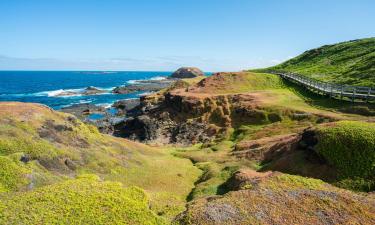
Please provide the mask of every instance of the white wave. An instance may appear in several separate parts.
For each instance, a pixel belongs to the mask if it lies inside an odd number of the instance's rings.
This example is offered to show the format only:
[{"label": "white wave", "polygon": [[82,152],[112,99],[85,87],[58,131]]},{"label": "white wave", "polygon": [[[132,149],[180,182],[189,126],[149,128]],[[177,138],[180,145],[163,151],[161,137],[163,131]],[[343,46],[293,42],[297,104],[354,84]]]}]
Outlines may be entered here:
[{"label": "white wave", "polygon": [[[60,89],[51,91],[47,91],[39,92],[31,94],[31,95],[35,96],[39,96],[58,97],[65,97],[63,98],[69,97],[73,97],[82,96],[82,94],[85,90],[87,88],[81,88],[77,89]],[[114,87],[109,87],[111,88],[96,88],[100,90],[108,91],[108,92],[93,94],[96,95],[101,95],[110,94],[109,91],[113,90]]]},{"label": "white wave", "polygon": [[101,104],[96,104],[97,106],[101,106],[107,109],[107,108],[111,108],[111,107],[113,103],[112,104],[110,103],[99,103]]},{"label": "white wave", "polygon": [[60,108],[63,109],[61,108],[69,107],[73,105],[74,105],[74,103],[70,103],[72,104],[60,105],[59,108]]},{"label": "white wave", "polygon": [[100,88],[97,89],[108,91],[111,91],[115,88],[117,87],[115,85],[114,87]]},{"label": "white wave", "polygon": [[146,92],[138,94],[138,96],[145,96],[155,93],[153,92]]},{"label": "white wave", "polygon": [[[82,95],[80,93],[85,89],[57,89],[59,90],[47,91],[39,92],[32,94],[35,96],[40,96],[57,97],[69,97],[78,96]],[[73,93],[67,96],[60,96],[64,94],[65,93]]]},{"label": "white wave", "polygon": [[135,84],[139,83],[140,80],[130,80],[126,82],[129,84]]},{"label": "white wave", "polygon": [[127,81],[128,84],[138,84],[142,82],[143,81],[151,80],[154,81],[161,81],[167,79],[167,77],[163,76],[154,76],[156,77],[152,77],[148,79],[131,80]]},{"label": "white wave", "polygon": [[158,80],[158,81],[167,79],[167,77],[163,76],[158,76],[150,78],[150,80]]},{"label": "white wave", "polygon": [[81,104],[90,103],[93,101],[91,100],[79,100],[80,105]]},{"label": "white wave", "polygon": [[28,96],[35,95],[33,93],[29,94],[31,93],[25,93],[21,94],[2,94],[0,95],[5,96],[20,97]]}]

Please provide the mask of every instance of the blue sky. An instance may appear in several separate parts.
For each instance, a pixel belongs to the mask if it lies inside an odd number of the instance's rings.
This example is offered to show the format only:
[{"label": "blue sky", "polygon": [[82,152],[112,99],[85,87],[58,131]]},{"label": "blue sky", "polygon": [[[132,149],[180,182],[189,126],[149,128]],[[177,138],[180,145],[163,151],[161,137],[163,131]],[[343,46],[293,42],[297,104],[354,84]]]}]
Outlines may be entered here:
[{"label": "blue sky", "polygon": [[62,0],[58,1],[46,0],[0,0],[0,70],[141,70],[170,71],[182,66],[197,66],[207,71],[235,71],[250,68],[263,67],[275,64],[297,55],[308,49],[331,43],[360,38],[375,36],[375,1],[371,0],[252,0],[128,0]]}]

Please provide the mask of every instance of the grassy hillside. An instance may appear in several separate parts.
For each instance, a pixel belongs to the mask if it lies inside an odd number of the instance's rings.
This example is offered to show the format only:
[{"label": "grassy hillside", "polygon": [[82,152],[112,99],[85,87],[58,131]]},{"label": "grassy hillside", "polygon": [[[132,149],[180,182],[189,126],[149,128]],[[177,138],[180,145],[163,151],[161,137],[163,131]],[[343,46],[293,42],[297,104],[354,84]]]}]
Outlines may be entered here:
[{"label": "grassy hillside", "polygon": [[255,91],[264,90],[277,89],[282,87],[282,81],[280,77],[270,74],[255,73],[249,72],[242,72],[238,73],[218,73],[211,76],[202,80],[192,87],[188,92],[207,94],[228,94],[241,93]]},{"label": "grassy hillside", "polygon": [[321,80],[330,82],[354,85],[375,86],[375,38],[367,38],[330,45],[326,45],[315,49],[309,50],[298,56],[276,66],[265,69],[257,70],[258,71],[265,71],[270,70],[294,72],[309,76]]},{"label": "grassy hillside", "polygon": [[[173,157],[168,150],[152,147],[122,139],[100,134],[95,127],[84,124],[71,115],[54,111],[44,106],[36,104],[4,102],[0,104],[0,201],[5,203],[4,207],[0,207],[0,213],[10,219],[11,212],[9,207],[17,208],[23,211],[19,216],[26,215],[29,210],[42,213],[41,206],[32,200],[37,198],[44,199],[53,208],[60,210],[50,197],[45,195],[52,191],[65,192],[69,196],[82,196],[90,202],[99,201],[99,197],[88,193],[76,193],[77,190],[86,189],[92,189],[100,195],[101,189],[113,185],[101,184],[87,184],[86,180],[70,181],[74,178],[87,174],[94,174],[104,181],[110,181],[119,182],[126,187],[137,186],[143,189],[150,200],[149,205],[154,213],[158,214],[169,220],[184,209],[185,201],[201,171],[193,166],[189,160]],[[86,216],[84,207],[89,207],[76,202],[77,213],[71,216],[71,221],[75,221]],[[122,211],[104,203],[103,208],[96,210]],[[32,224],[39,224],[39,216],[35,214],[35,218],[30,220]],[[113,195],[114,200],[127,204],[119,194],[118,199]],[[115,192],[123,192],[116,185]],[[115,215],[123,216],[124,210]],[[12,217],[11,220],[17,223],[18,219]],[[112,189],[108,188],[111,195]],[[68,213],[69,210],[61,213]]]}]

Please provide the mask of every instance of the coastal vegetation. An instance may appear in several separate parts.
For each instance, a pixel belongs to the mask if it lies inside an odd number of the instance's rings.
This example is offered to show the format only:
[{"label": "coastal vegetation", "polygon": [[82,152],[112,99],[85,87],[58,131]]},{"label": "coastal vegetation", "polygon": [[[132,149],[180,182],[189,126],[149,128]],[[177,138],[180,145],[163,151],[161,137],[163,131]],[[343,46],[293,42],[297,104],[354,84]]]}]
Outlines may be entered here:
[{"label": "coastal vegetation", "polygon": [[77,178],[50,185],[26,192],[12,193],[1,197],[0,209],[0,223],[3,224],[166,224],[163,220],[150,210],[148,206],[148,198],[145,192],[138,188],[134,187],[124,188],[121,183],[105,181],[100,181],[98,176],[93,175],[85,175]]},{"label": "coastal vegetation", "polygon": [[317,150],[327,161],[338,170],[339,186],[365,191],[371,191],[375,190],[375,138],[375,124],[355,121],[341,121],[328,126],[323,126],[318,129],[317,135],[318,139]]},{"label": "coastal vegetation", "polygon": [[[248,224],[375,224],[375,212],[375,137],[374,106],[366,103],[344,102],[315,94],[266,71],[281,69],[304,74],[323,80],[354,84],[373,84],[373,67],[362,66],[373,62],[372,52],[366,52],[373,47],[373,38],[321,47],[273,68],[255,71],[217,73],[207,77],[201,75],[170,82],[169,86],[155,93],[141,97],[139,105],[131,108],[131,116],[115,127],[117,137],[102,133],[92,124],[85,123],[69,113],[59,112],[42,105],[30,103],[0,102],[0,223],[7,224]],[[124,105],[124,115],[130,112]],[[321,72],[328,76],[317,76]]]},{"label": "coastal vegetation", "polygon": [[325,45],[305,52],[298,56],[278,65],[264,69],[256,70],[259,71],[268,71],[291,72],[297,73],[311,77],[320,80],[335,83],[347,84],[361,86],[375,86],[375,76],[374,78],[375,68],[374,64],[375,56],[375,37],[370,38],[360,39],[329,45]]},{"label": "coastal vegetation", "polygon": [[[82,199],[78,199],[79,195],[93,203],[109,196],[109,202],[117,201],[123,204],[134,204],[123,198],[120,193],[134,193],[129,187],[136,186],[144,190],[148,200],[146,204],[143,197],[140,203],[151,207],[152,213],[145,212],[145,218],[141,224],[153,224],[146,218],[155,218],[150,221],[160,221],[155,214],[162,215],[167,221],[174,217],[184,209],[185,201],[201,171],[193,166],[189,160],[173,157],[169,152],[162,148],[148,146],[101,134],[92,125],[84,124],[71,115],[54,111],[42,105],[23,103],[0,103],[0,144],[0,187],[2,207],[0,207],[1,218],[16,223],[24,220],[29,210],[33,211],[33,217],[26,220],[30,224],[49,222],[53,223],[54,219],[70,214],[72,223],[79,221],[92,213],[90,220],[86,223],[94,223],[96,211],[88,212],[79,206],[85,207],[90,210],[90,205],[81,204]],[[127,224],[135,224],[137,220],[132,220],[132,211],[126,212],[129,207],[120,212],[116,205],[109,205],[103,201],[102,207],[94,210],[102,210],[107,209],[114,213],[114,217]],[[49,219],[49,214],[38,214],[43,206],[36,200],[42,198],[51,205],[50,212],[63,210],[55,217]],[[75,180],[75,177],[86,177],[86,174],[94,174],[105,183],[86,179]],[[70,196],[77,196],[74,207],[68,202],[64,205],[60,205],[60,201],[66,200]],[[53,196],[59,194],[66,191],[64,196],[54,202]],[[110,217],[104,220],[99,224],[107,224],[112,222]],[[16,214],[10,209],[20,207],[20,212]],[[98,192],[96,197],[90,194],[91,189]],[[108,187],[108,193],[101,193],[102,189]],[[128,200],[137,204],[137,198]],[[73,213],[74,208],[81,211]],[[110,182],[121,182],[114,184]]]}]

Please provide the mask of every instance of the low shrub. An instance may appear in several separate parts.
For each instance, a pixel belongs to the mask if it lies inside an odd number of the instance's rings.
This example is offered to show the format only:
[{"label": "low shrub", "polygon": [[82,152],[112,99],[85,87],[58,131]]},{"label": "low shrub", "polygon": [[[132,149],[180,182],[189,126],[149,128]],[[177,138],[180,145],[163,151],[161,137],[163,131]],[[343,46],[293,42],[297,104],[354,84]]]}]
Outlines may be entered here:
[{"label": "low shrub", "polygon": [[318,143],[316,147],[318,153],[322,155],[327,161],[337,169],[340,177],[343,178],[351,177],[370,178],[375,178],[375,124],[366,122],[348,121],[341,121],[329,126],[321,126],[317,131]]},{"label": "low shrub", "polygon": [[147,195],[140,189],[135,187],[125,188],[119,183],[115,182],[99,182],[96,177],[84,176],[84,177],[36,189],[32,191],[9,194],[0,198],[0,223],[3,224],[151,224],[164,224],[164,222],[149,209]]}]

